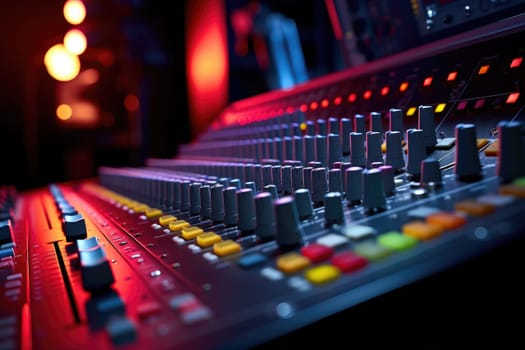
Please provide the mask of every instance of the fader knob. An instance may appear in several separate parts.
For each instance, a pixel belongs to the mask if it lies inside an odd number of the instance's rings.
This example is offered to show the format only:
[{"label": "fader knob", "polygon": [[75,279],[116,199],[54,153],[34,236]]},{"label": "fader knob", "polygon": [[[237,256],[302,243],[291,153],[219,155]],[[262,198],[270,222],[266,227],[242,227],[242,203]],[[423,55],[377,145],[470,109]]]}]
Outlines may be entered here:
[{"label": "fader knob", "polygon": [[303,243],[303,233],[300,224],[298,211],[293,196],[286,196],[273,201],[276,226],[276,241],[280,248],[286,249],[295,247]]},{"label": "fader knob", "polygon": [[238,211],[238,228],[242,233],[251,232],[256,228],[254,200],[252,189],[244,188],[236,191]]},{"label": "fader knob", "polygon": [[342,196],[340,192],[329,192],[325,194],[324,202],[325,202],[324,214],[325,218],[325,225],[328,227],[334,225],[342,225],[344,222],[344,214],[342,200]]},{"label": "fader knob", "polygon": [[314,206],[318,206],[322,205],[324,198],[325,193],[328,191],[327,182],[326,168],[320,167],[322,168],[316,168],[312,170],[312,198]]},{"label": "fader knob", "polygon": [[354,132],[356,132],[364,134],[366,131],[366,119],[364,115],[360,114],[356,114],[354,117]]},{"label": "fader knob", "polygon": [[365,153],[364,138],[364,134],[359,132],[351,132],[350,135],[350,161],[353,167],[354,166],[364,167],[366,162]]},{"label": "fader knob", "polygon": [[308,189],[302,188],[304,189],[299,189],[294,192],[295,200],[300,220],[304,220],[310,218],[313,214],[313,210],[310,192]]},{"label": "fader knob", "polygon": [[440,168],[440,164],[438,160],[434,158],[430,157],[425,159],[421,163],[421,185],[428,187],[438,187],[442,185],[442,176]]},{"label": "fader knob", "polygon": [[366,133],[366,161],[367,167],[371,167],[372,163],[378,162],[382,164],[383,160],[381,148],[381,133],[374,131],[370,131]]},{"label": "fader knob", "polygon": [[220,184],[215,185],[210,188],[211,195],[211,212],[210,217],[213,222],[223,222],[225,213],[224,212],[224,204],[223,193],[224,186]]},{"label": "fader knob", "polygon": [[345,195],[348,203],[350,205],[360,202],[362,199],[362,174],[364,168],[360,167],[353,166],[346,169],[345,173],[346,191]]},{"label": "fader knob", "polygon": [[523,135],[523,129],[521,123],[516,121],[500,121],[497,127],[498,132],[499,152],[497,160],[497,173],[503,182],[508,182],[525,175],[525,159]]},{"label": "fader knob", "polygon": [[408,148],[407,161],[407,165],[406,169],[407,173],[413,176],[414,178],[419,179],[421,162],[426,156],[423,141],[423,131],[420,129],[410,129],[406,131],[407,135],[407,144]]},{"label": "fader knob", "polygon": [[320,135],[316,135],[315,138],[315,143],[316,161],[321,163],[322,166],[326,166],[327,158],[327,147],[326,143],[327,141],[326,136]]},{"label": "fader knob", "polygon": [[333,163],[336,162],[341,161],[342,155],[340,140],[340,138],[338,134],[331,133],[327,136],[328,140],[328,161],[327,165],[328,167],[332,167]]},{"label": "fader knob", "polygon": [[349,137],[351,131],[352,133],[352,129],[351,120],[348,118],[341,118],[340,121],[340,130],[341,140],[342,154],[347,156],[350,152],[350,143]]},{"label": "fader knob", "polygon": [[362,174],[363,201],[363,205],[365,209],[369,212],[374,212],[381,211],[386,209],[386,202],[381,171],[378,167],[373,169],[365,169]]},{"label": "fader knob", "polygon": [[304,135],[303,138],[303,149],[304,163],[306,164],[311,161],[315,161],[315,148],[314,137],[310,135]]},{"label": "fader knob", "polygon": [[386,141],[386,147],[385,164],[393,166],[394,171],[401,172],[405,166],[405,161],[403,153],[402,144],[402,135],[400,131],[385,131]]},{"label": "fader knob", "polygon": [[227,188],[223,191],[224,213],[225,211],[224,218],[224,224],[228,226],[232,226],[237,224],[238,218],[237,204],[236,195],[237,188],[232,186]]},{"label": "fader knob", "polygon": [[343,193],[342,177],[340,169],[330,169],[328,172],[328,191],[331,192],[338,192]]},{"label": "fader knob", "polygon": [[436,144],[437,142],[435,130],[434,114],[432,106],[418,106],[418,128],[423,130],[423,140],[425,148],[428,150],[432,149]]},{"label": "fader knob", "polygon": [[389,112],[389,127],[390,131],[399,131],[401,134],[402,137],[404,135],[403,120],[403,113],[401,109],[390,108]]},{"label": "fader knob", "polygon": [[474,124],[457,124],[455,130],[456,145],[455,160],[455,173],[458,179],[464,181],[475,181],[481,179],[481,165],[477,145],[477,141],[476,128]]},{"label": "fader knob", "polygon": [[210,218],[211,214],[211,197],[210,186],[206,185],[200,188],[200,195],[201,203],[200,214],[202,219],[206,219]]},{"label": "fader knob", "polygon": [[189,188],[190,192],[190,215],[195,215],[200,214],[201,203],[200,198],[200,192],[201,184],[199,183],[192,183]]},{"label": "fader knob", "polygon": [[256,223],[255,234],[256,232],[257,237],[263,241],[266,241],[274,237],[274,216],[272,204],[273,200],[272,195],[268,192],[262,192],[257,194],[254,198],[255,203]]},{"label": "fader knob", "polygon": [[371,112],[369,116],[370,120],[370,131],[378,132],[381,134],[383,133],[382,120],[382,114],[379,112]]}]

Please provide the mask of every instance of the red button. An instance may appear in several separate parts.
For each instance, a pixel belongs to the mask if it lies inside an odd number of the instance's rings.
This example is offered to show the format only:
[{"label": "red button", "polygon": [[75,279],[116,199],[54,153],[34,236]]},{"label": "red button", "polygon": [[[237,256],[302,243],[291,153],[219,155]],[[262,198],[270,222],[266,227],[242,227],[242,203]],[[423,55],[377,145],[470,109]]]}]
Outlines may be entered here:
[{"label": "red button", "polygon": [[350,251],[340,253],[332,258],[331,263],[344,272],[350,272],[355,271],[367,265],[367,261],[365,258],[355,254]]},{"label": "red button", "polygon": [[330,247],[315,243],[310,244],[301,248],[301,254],[306,257],[312,262],[315,263],[320,262],[326,260],[331,257],[333,253],[333,249]]}]

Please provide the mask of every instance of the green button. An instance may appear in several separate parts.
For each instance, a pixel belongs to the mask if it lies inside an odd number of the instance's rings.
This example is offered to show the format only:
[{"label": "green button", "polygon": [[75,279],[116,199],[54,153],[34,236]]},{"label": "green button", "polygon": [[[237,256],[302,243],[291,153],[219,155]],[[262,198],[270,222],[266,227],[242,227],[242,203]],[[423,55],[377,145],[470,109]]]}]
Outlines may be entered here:
[{"label": "green button", "polygon": [[521,187],[525,187],[525,176],[521,177],[514,179],[513,184],[514,184]]},{"label": "green button", "polygon": [[417,239],[413,237],[407,235],[403,235],[401,232],[391,231],[381,235],[377,238],[379,245],[389,248],[393,250],[400,251],[408,249],[414,247],[417,243]]},{"label": "green button", "polygon": [[386,257],[391,254],[392,251],[388,248],[377,244],[374,242],[365,242],[356,245],[354,249],[355,253],[371,261],[376,261]]}]

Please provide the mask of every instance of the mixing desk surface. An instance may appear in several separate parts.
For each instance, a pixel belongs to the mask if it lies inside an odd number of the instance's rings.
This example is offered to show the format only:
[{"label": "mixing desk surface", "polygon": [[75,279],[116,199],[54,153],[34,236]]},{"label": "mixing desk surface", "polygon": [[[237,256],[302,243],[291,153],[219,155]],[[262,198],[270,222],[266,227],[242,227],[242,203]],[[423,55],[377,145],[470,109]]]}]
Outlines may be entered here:
[{"label": "mixing desk surface", "polygon": [[[145,349],[230,349],[262,346],[291,333],[324,320],[355,308],[366,321],[378,336],[387,333],[380,319],[392,320],[396,339],[411,337],[412,320],[405,329],[391,315],[359,309],[361,305],[427,278],[465,264],[521,242],[525,227],[521,217],[525,212],[525,165],[523,85],[525,81],[525,17],[520,15],[385,59],[305,83],[289,90],[271,92],[231,104],[196,141],[183,147],[174,159],[149,159],[145,167],[100,167],[97,178],[60,183],[18,193],[14,187],[3,187],[0,196],[0,349]],[[342,315],[337,328],[305,337],[329,345],[333,333],[342,332],[349,342],[358,320]],[[439,303],[421,290],[411,298],[405,296],[396,310]],[[455,288],[444,281],[435,288]],[[480,268],[489,269],[498,266],[485,262]]]}]

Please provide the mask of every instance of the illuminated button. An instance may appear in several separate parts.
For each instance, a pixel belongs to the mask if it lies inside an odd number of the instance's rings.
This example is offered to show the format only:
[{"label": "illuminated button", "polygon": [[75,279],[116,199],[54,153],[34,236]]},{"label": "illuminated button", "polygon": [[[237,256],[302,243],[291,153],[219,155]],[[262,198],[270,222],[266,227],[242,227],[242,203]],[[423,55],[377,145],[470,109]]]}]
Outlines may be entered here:
[{"label": "illuminated button", "polygon": [[435,149],[440,150],[448,150],[452,148],[454,146],[455,142],[455,138],[451,137],[450,138],[446,138],[438,139],[436,145],[435,144]]},{"label": "illuminated button", "polygon": [[240,267],[247,269],[260,265],[267,261],[267,257],[264,255],[260,253],[255,253],[247,255],[246,255],[240,258],[239,258],[237,262]]},{"label": "illuminated button", "polygon": [[328,234],[321,237],[317,239],[317,243],[331,248],[339,246],[347,243],[348,242],[347,238],[341,235],[335,234],[331,233],[333,234]]},{"label": "illuminated button", "polygon": [[490,214],[494,211],[495,206],[485,203],[483,203],[472,200],[466,200],[454,204],[454,209],[457,211],[463,212],[472,216],[482,216]]},{"label": "illuminated button", "polygon": [[159,224],[163,226],[167,226],[170,222],[176,221],[177,219],[175,216],[171,215],[164,215],[159,218]]},{"label": "illuminated button", "polygon": [[233,254],[241,251],[241,248],[240,244],[231,240],[227,240],[213,244],[213,252],[217,255],[222,257],[225,256]]},{"label": "illuminated button", "polygon": [[417,244],[417,240],[413,237],[406,235],[401,234],[400,232],[391,231],[380,235],[377,240],[379,244],[383,246],[397,251],[401,251],[409,249],[413,247]]},{"label": "illuminated button", "polygon": [[196,237],[204,232],[201,228],[195,226],[191,226],[183,229],[182,228],[181,235],[185,240],[188,240],[196,238]]},{"label": "illuminated button", "polygon": [[525,187],[525,176],[524,176],[514,179],[512,183],[517,186],[524,187]]},{"label": "illuminated button", "polygon": [[355,271],[367,265],[368,261],[364,257],[357,255],[350,251],[346,251],[336,255],[331,259],[331,263],[337,267],[341,271],[347,273]]},{"label": "illuminated button", "polygon": [[427,87],[431,85],[432,83],[433,78],[432,77],[428,77],[424,79],[423,86]]},{"label": "illuminated button", "polygon": [[320,265],[307,270],[304,275],[306,279],[315,284],[321,284],[326,283],[332,281],[336,279],[340,276],[340,272],[336,266],[330,265]]},{"label": "illuminated button", "polygon": [[510,68],[516,68],[520,66],[522,62],[523,58],[522,57],[518,57],[516,58],[515,58],[511,61]]},{"label": "illuminated button", "polygon": [[433,225],[440,227],[445,230],[458,228],[462,226],[466,223],[466,219],[464,216],[452,213],[444,212],[440,212],[428,216],[426,220],[428,224]]},{"label": "illuminated button", "polygon": [[400,85],[399,90],[401,92],[403,92],[407,90],[409,85],[409,83],[408,82],[404,82]]},{"label": "illuminated button", "polygon": [[462,101],[460,101],[457,106],[457,110],[465,110],[468,104],[468,101],[464,100]]},{"label": "illuminated button", "polygon": [[329,259],[333,253],[333,249],[329,247],[320,244],[315,243],[308,245],[301,248],[301,254],[305,256],[314,263],[320,262]]},{"label": "illuminated button", "polygon": [[370,99],[372,95],[372,91],[370,90],[366,90],[363,95],[363,98],[366,100]]},{"label": "illuminated button", "polygon": [[362,242],[364,243],[357,244],[354,249],[355,253],[371,261],[377,261],[387,257],[392,253],[392,250],[384,246],[377,244],[373,242]]},{"label": "illuminated button", "polygon": [[442,103],[438,104],[435,108],[435,113],[439,113],[443,112],[446,106],[446,103]]},{"label": "illuminated button", "polygon": [[487,73],[488,73],[489,69],[490,69],[490,65],[485,65],[481,66],[478,72],[479,75],[483,75]]},{"label": "illuminated button", "polygon": [[376,233],[375,229],[369,226],[363,225],[346,225],[343,229],[343,234],[344,234],[348,237],[354,240],[360,240],[371,236],[375,234]]},{"label": "illuminated button", "polygon": [[387,86],[383,87],[381,90],[381,94],[382,96],[386,96],[389,92],[389,87]]},{"label": "illuminated button", "polygon": [[352,103],[356,101],[357,99],[357,94],[353,93],[351,93],[350,95],[349,93],[348,100],[351,104]]},{"label": "illuminated button", "polygon": [[512,104],[516,103],[519,98],[520,94],[519,92],[515,92],[508,95],[506,102],[508,104]]},{"label": "illuminated button", "polygon": [[439,226],[437,226],[420,221],[415,221],[403,225],[401,231],[406,235],[414,238],[420,240],[426,240],[434,238],[438,236],[442,233],[442,228]]},{"label": "illuminated button", "polygon": [[417,108],[415,107],[412,107],[408,108],[408,109],[406,113],[406,116],[411,116],[415,115],[415,114],[417,110]]},{"label": "illuminated button", "polygon": [[139,213],[144,213],[150,209],[146,204],[136,203],[131,209],[136,212]]},{"label": "illuminated button", "polygon": [[297,272],[309,266],[311,261],[307,258],[295,252],[290,252],[277,257],[276,265],[278,269],[288,274]]},{"label": "illuminated button", "polygon": [[477,148],[478,149],[480,149],[487,145],[489,142],[489,140],[485,138],[480,138],[476,140]]},{"label": "illuminated button", "polygon": [[474,105],[474,109],[479,109],[483,108],[483,107],[485,103],[485,99],[480,99],[476,101]]},{"label": "illuminated button", "polygon": [[520,198],[525,199],[525,187],[520,185],[517,185],[513,183],[514,184],[503,185],[505,186],[500,186],[499,191],[500,194],[506,196],[512,196]]},{"label": "illuminated button", "polygon": [[178,220],[170,222],[169,223],[169,227],[170,231],[179,231],[185,228],[188,228],[190,225],[187,221],[183,220]]},{"label": "illuminated button", "polygon": [[163,214],[162,211],[162,210],[155,208],[151,208],[145,211],[145,213],[146,217],[152,219],[150,218],[155,218],[159,217]]},{"label": "illuminated button", "polygon": [[497,139],[493,141],[492,141],[490,145],[486,148],[484,152],[486,156],[494,156],[492,157],[498,156],[499,152],[499,140]]},{"label": "illuminated button", "polygon": [[457,77],[457,74],[459,74],[455,71],[451,72],[450,72],[447,77],[447,81],[452,82],[450,81],[454,81]]},{"label": "illuminated button", "polygon": [[211,232],[206,232],[201,234],[196,237],[196,244],[203,248],[205,247],[209,247],[216,243],[221,241],[222,237],[213,232],[209,231]]}]

